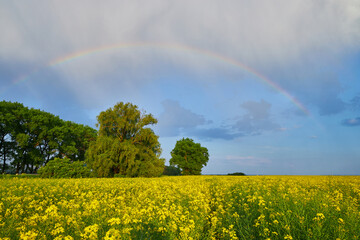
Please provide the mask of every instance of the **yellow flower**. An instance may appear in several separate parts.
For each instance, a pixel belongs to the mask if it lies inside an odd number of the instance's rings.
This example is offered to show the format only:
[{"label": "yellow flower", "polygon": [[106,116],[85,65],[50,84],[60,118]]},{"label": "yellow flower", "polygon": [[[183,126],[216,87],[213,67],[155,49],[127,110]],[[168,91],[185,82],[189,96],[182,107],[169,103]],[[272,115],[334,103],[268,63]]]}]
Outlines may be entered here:
[{"label": "yellow flower", "polygon": [[54,228],[51,232],[51,235],[55,236],[61,233],[64,233],[65,230],[64,229],[61,225],[62,224],[56,223]]},{"label": "yellow flower", "polygon": [[121,239],[120,231],[113,228],[111,228],[108,232],[107,230],[106,237],[105,235],[104,240],[116,240]]},{"label": "yellow flower", "polygon": [[319,221],[325,219],[325,217],[323,213],[318,213],[317,212],[316,217],[313,218],[314,221]]},{"label": "yellow flower", "polygon": [[115,225],[119,225],[121,222],[120,218],[110,218],[112,219],[108,220],[108,222],[111,226]]},{"label": "yellow flower", "polygon": [[21,232],[20,235],[20,239],[23,240],[35,240],[38,234],[35,232],[31,230],[32,231],[29,231],[25,233]]},{"label": "yellow flower", "polygon": [[82,238],[87,239],[94,240],[98,238],[97,233],[99,228],[100,227],[96,224],[88,226],[84,229],[84,233],[82,234],[81,235]]}]

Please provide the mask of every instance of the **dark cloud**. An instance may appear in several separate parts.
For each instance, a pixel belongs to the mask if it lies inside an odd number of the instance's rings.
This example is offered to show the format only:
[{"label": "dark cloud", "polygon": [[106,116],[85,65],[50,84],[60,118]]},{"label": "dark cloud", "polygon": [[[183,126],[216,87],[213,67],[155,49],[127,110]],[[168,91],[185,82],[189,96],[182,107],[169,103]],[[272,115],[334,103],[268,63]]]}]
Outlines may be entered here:
[{"label": "dark cloud", "polygon": [[320,115],[331,115],[340,113],[346,109],[346,103],[340,98],[340,94],[343,92],[343,88],[337,76],[326,74],[309,79],[308,81],[312,82],[309,87],[303,88],[303,91],[307,93],[305,96],[308,102],[318,107]]},{"label": "dark cloud", "polygon": [[271,104],[263,100],[261,100],[261,102],[252,101],[248,101],[241,104],[242,105],[240,106],[248,111],[248,116],[249,116],[254,119],[260,120],[262,119],[266,119],[269,117],[269,113],[271,106]]},{"label": "dark cloud", "polygon": [[211,128],[207,129],[193,129],[187,133],[190,135],[198,138],[206,140],[219,139],[228,140],[232,140],[239,137],[243,136],[242,134],[238,133],[231,133],[229,129],[225,128]]},{"label": "dark cloud", "polygon": [[[159,1],[154,2],[108,0],[105,4],[94,1],[79,1],[74,2],[64,1],[41,1],[34,5],[32,1],[21,3],[10,1],[2,1],[0,9],[2,36],[0,40],[0,55],[9,58],[26,60],[30,62],[56,58],[66,53],[122,42],[175,42],[216,52],[220,54],[244,60],[251,66],[276,66],[282,63],[302,61],[304,56],[313,55],[319,52],[324,54],[323,59],[333,58],[359,46],[359,28],[358,13],[359,7],[357,0],[339,1],[333,0],[317,2],[312,1],[294,0],[291,4],[285,0],[280,0],[275,5],[265,0],[256,1],[234,0],[220,4],[216,1],[201,0],[196,2],[188,0],[177,2]],[[205,4],[207,10],[203,11]]]},{"label": "dark cloud", "polygon": [[191,111],[180,106],[179,102],[171,100],[166,100],[162,102],[164,112],[159,116],[158,127],[157,125],[160,136],[165,137],[178,136],[181,132],[185,131],[185,132],[195,128],[198,126],[206,124],[207,122],[204,117],[204,116],[194,113]]},{"label": "dark cloud", "polygon": [[327,115],[332,115],[340,113],[346,109],[346,103],[340,98],[340,94],[342,93],[344,89],[339,79],[335,74],[325,73],[318,73],[315,69],[310,69],[305,72],[303,64],[300,68],[295,67],[293,71],[289,71],[285,74],[287,79],[291,78],[297,81],[284,81],[284,84],[292,91],[290,92],[296,93],[297,97],[306,105],[311,105],[317,107],[319,114],[324,116]]},{"label": "dark cloud", "polygon": [[[360,23],[358,19],[359,6],[357,0],[339,1],[333,0],[317,2],[311,1],[295,0],[291,4],[285,0],[281,0],[275,5],[265,0],[255,1],[235,0],[220,4],[216,1],[207,1],[203,0],[195,2],[188,0],[177,2],[160,1],[152,2],[110,0],[104,4],[94,1],[59,2],[41,1],[34,5],[32,1],[20,3],[13,1],[2,1],[0,9],[2,36],[0,40],[0,51],[1,61],[19,61],[44,64],[74,53],[122,43],[155,43],[161,48],[162,43],[175,43],[173,49],[181,45],[185,49],[199,48],[207,52],[241,61],[268,77],[267,68],[275,70],[269,74],[270,78],[309,104],[318,106],[320,114],[325,115],[335,114],[344,110],[344,103],[339,96],[341,89],[337,81],[305,76],[295,77],[292,64],[298,66],[297,73],[311,72],[323,62],[328,70],[335,64],[327,65],[331,59],[339,59],[349,52],[356,52],[360,46]],[[80,99],[93,104],[98,100],[107,99],[112,91],[121,89],[125,92],[136,91],[136,87],[152,81],[146,78],[143,69],[139,70],[139,65],[152,69],[156,59],[139,54],[136,58],[133,51],[127,52],[121,51],[125,62],[110,57],[99,61],[100,56],[96,55],[97,60],[93,66],[84,61],[79,62],[76,69],[69,71],[60,68],[56,70],[67,73],[67,78],[59,80],[72,85]],[[208,62],[177,56],[174,66],[191,66],[195,69],[203,69],[206,73],[210,69],[221,74],[220,67],[208,68]],[[103,76],[116,70],[124,83],[118,89],[112,85],[112,80]],[[287,75],[281,80],[275,75],[284,70]],[[208,11],[202,11],[205,4]],[[127,85],[135,85],[134,89]],[[89,93],[93,98],[88,98]]]},{"label": "dark cloud", "polygon": [[346,107],[346,105],[344,101],[337,97],[331,97],[327,98],[324,98],[317,102],[319,109],[320,116],[321,115],[331,115],[341,113]]},{"label": "dark cloud", "polygon": [[163,102],[164,111],[160,116],[157,128],[160,136],[167,137],[185,135],[207,140],[217,139],[230,140],[241,137],[261,134],[265,131],[281,131],[281,126],[273,121],[270,116],[271,104],[263,100],[259,102],[253,101],[246,101],[240,106],[248,112],[239,119],[233,124],[230,124],[226,126],[216,127],[204,127],[212,121],[207,121],[204,117],[180,106],[180,105],[177,101],[167,100]]},{"label": "dark cloud", "polygon": [[236,121],[236,123],[231,127],[238,132],[244,135],[258,135],[265,131],[273,131],[281,129],[281,126],[273,121],[270,117],[270,112],[271,104],[263,100],[259,102],[253,101],[248,101],[241,104],[241,107],[247,110],[247,114],[246,114]]},{"label": "dark cloud", "polygon": [[171,137],[183,135],[184,136],[195,137],[200,139],[209,140],[216,139],[231,140],[236,138],[242,136],[242,134],[236,133],[231,133],[231,128],[223,127],[207,128],[204,126],[213,122],[205,119],[204,116],[195,113],[190,110],[183,108],[177,101],[171,100],[166,100],[162,103],[164,111],[159,117],[158,125],[156,127],[157,131],[161,137]]},{"label": "dark cloud", "polygon": [[352,127],[360,126],[360,117],[355,117],[357,118],[349,119],[344,119],[341,123],[343,126]]},{"label": "dark cloud", "polygon": [[359,94],[353,98],[350,103],[350,106],[352,110],[356,111],[360,111],[360,94]]},{"label": "dark cloud", "polygon": [[[298,101],[306,108],[317,109],[317,112],[322,116],[339,114],[348,108],[348,104],[342,98],[348,89],[342,77],[339,72],[341,70],[338,63],[329,62],[328,59],[322,60],[315,55],[308,55],[317,59],[316,63],[306,59],[295,64],[283,64],[271,69],[265,70],[265,75],[277,82],[281,87]],[[287,111],[286,114],[299,115],[297,112]],[[333,69],[326,71],[323,70],[331,67]]]}]

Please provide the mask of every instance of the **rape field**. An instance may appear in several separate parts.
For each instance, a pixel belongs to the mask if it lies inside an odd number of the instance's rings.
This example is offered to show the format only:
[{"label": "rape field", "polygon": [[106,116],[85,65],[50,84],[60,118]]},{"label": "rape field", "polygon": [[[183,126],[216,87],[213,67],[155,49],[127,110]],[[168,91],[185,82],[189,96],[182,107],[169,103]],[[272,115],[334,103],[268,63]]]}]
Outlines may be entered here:
[{"label": "rape field", "polygon": [[7,239],[215,239],[360,239],[360,177],[310,176],[251,176],[247,177],[225,176],[183,176],[175,177],[123,179],[0,179],[0,239]]}]

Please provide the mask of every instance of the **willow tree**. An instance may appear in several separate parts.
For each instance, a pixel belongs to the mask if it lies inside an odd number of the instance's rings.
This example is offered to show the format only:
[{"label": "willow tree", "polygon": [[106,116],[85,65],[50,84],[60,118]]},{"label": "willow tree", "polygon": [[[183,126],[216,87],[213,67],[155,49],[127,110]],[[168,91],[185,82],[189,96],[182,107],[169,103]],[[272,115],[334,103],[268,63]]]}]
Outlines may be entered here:
[{"label": "willow tree", "polygon": [[106,177],[118,174],[130,177],[144,176],[146,177],[159,176],[163,172],[165,160],[160,158],[161,150],[158,139],[153,130],[146,126],[157,124],[157,120],[150,114],[146,114],[140,111],[137,106],[130,103],[126,103],[120,102],[113,107],[101,112],[97,118],[99,130],[97,140],[92,143],[86,153],[87,162],[97,175],[101,177]]}]

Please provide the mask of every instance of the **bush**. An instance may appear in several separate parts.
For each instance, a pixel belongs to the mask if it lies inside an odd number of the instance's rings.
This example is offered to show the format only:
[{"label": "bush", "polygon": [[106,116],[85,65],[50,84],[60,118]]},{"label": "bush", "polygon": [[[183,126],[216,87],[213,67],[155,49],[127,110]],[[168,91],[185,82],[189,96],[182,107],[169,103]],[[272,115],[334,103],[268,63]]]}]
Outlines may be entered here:
[{"label": "bush", "polygon": [[4,179],[17,178],[36,178],[41,177],[37,174],[27,174],[23,173],[21,174],[0,174],[0,179]]},{"label": "bush", "polygon": [[118,174],[114,174],[114,176],[112,177],[117,178],[126,178],[126,175]]},{"label": "bush", "polygon": [[245,176],[245,174],[241,172],[236,172],[234,173],[230,173],[227,175],[241,176]]},{"label": "bush", "polygon": [[176,176],[181,175],[181,170],[178,168],[174,166],[165,166],[164,169],[163,175],[172,176]]},{"label": "bush", "polygon": [[41,167],[38,171],[40,177],[45,178],[81,178],[90,177],[91,175],[91,170],[87,167],[85,162],[81,161],[79,161],[71,162],[69,158],[65,158],[61,159],[59,158],[55,158],[47,163],[45,166]]}]

